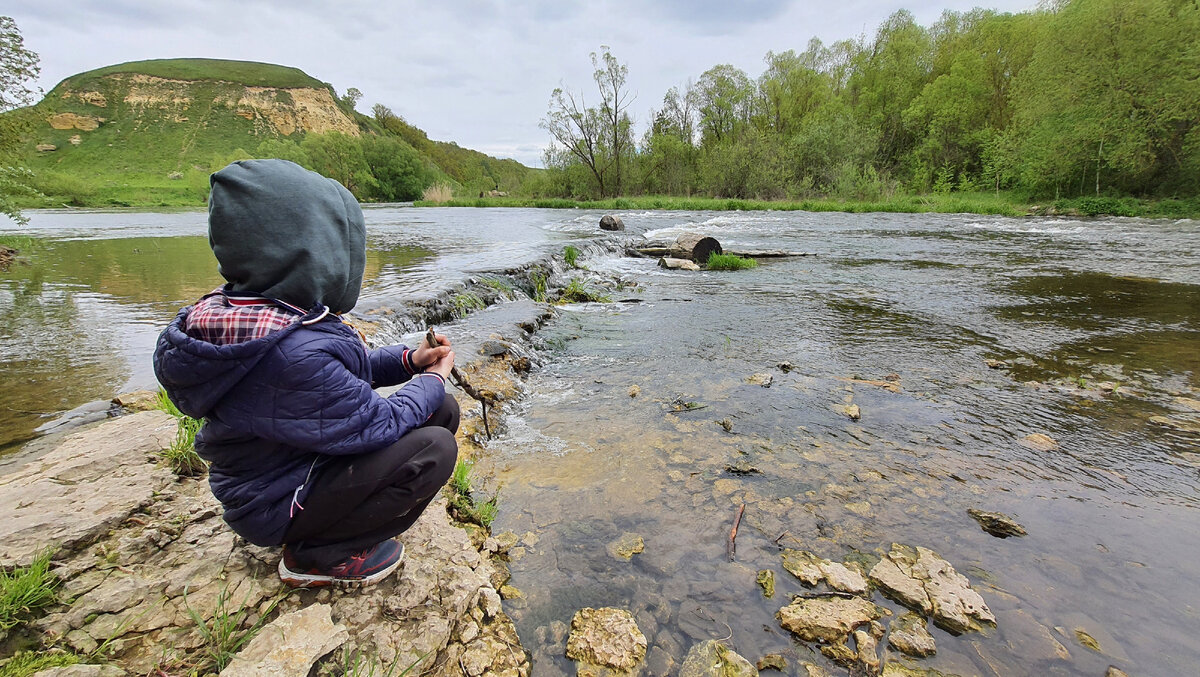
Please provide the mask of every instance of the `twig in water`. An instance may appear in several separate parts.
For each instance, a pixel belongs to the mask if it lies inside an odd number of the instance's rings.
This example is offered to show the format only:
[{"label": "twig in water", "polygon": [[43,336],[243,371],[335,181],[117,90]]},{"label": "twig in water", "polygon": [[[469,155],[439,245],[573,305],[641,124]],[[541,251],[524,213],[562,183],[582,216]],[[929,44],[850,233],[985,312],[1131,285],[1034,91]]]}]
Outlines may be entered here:
[{"label": "twig in water", "polygon": [[[490,398],[481,394],[472,387],[464,375],[460,372],[456,366],[452,366],[451,373],[451,377],[454,383],[469,396],[481,403],[483,422],[487,439],[491,440],[490,426],[487,416],[487,408]],[[440,342],[436,338],[434,329],[431,325],[427,330],[425,337],[427,344],[432,348],[440,346]]]},{"label": "twig in water", "polygon": [[737,531],[745,509],[744,502],[739,508],[734,521],[728,538],[727,551],[729,561],[733,563],[735,556],[735,542]]}]

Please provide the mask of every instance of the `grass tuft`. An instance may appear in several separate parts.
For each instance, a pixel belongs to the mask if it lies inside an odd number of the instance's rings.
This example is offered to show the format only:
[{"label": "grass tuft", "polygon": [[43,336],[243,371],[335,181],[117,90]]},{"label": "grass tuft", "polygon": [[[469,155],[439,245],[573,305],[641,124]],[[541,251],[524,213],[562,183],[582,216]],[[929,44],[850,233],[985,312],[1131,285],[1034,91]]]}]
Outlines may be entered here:
[{"label": "grass tuft", "polygon": [[567,245],[564,249],[564,259],[568,266],[573,267],[571,268],[578,267],[577,262],[580,252],[575,246]]},{"label": "grass tuft", "polygon": [[247,605],[249,594],[236,609],[229,608],[230,592],[227,585],[223,585],[216,599],[216,605],[212,617],[206,620],[188,604],[186,587],[183,595],[184,607],[200,633],[203,643],[198,649],[196,661],[191,667],[192,673],[200,675],[223,670],[243,647],[253,639],[282,597],[274,598],[266,610],[253,621],[249,622],[251,613],[256,611],[253,606]]},{"label": "grass tuft", "polygon": [[466,317],[472,310],[481,310],[486,307],[486,303],[476,294],[472,292],[463,292],[456,295],[452,298],[452,302],[455,308],[455,315],[460,318]]},{"label": "grass tuft", "polygon": [[157,393],[156,407],[178,418],[178,424],[176,436],[170,447],[161,451],[160,455],[168,466],[180,477],[199,476],[208,471],[208,464],[195,452],[195,438],[202,424],[201,420],[190,417],[182,413],[169,398],[161,387]]},{"label": "grass tuft", "polygon": [[0,630],[8,631],[25,622],[39,611],[57,602],[57,587],[60,582],[59,577],[49,571],[51,551],[47,550],[40,554],[26,567],[18,567],[10,571],[0,570]]},{"label": "grass tuft", "polygon": [[558,303],[562,304],[571,303],[582,303],[586,302],[607,303],[611,302],[611,297],[593,291],[587,288],[583,282],[577,278],[571,280],[560,295]]},{"label": "grass tuft", "polygon": [[457,463],[448,484],[450,491],[449,504],[448,508],[453,517],[460,522],[477,524],[489,529],[498,512],[498,496],[493,496],[485,502],[479,502],[473,498],[473,484],[471,476],[474,466],[474,461],[466,459],[460,459]]},{"label": "grass tuft", "polygon": [[0,665],[0,677],[26,677],[50,668],[71,666],[80,663],[80,657],[72,653],[54,653],[43,651],[24,651],[17,653]]},{"label": "grass tuft", "polygon": [[453,198],[452,187],[445,183],[437,183],[426,188],[423,192],[421,201],[438,204],[450,202]]},{"label": "grass tuft", "polygon": [[711,253],[706,265],[707,269],[712,270],[722,270],[727,271],[748,269],[757,267],[757,261],[751,258],[744,258],[734,255]]}]

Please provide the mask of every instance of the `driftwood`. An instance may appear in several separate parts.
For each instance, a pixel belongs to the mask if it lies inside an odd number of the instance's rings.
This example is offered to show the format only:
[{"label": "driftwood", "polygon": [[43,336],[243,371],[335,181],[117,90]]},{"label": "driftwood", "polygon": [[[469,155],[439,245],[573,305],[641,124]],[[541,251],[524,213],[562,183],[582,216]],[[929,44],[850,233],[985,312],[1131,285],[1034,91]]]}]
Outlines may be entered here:
[{"label": "driftwood", "polygon": [[745,504],[741,504],[737,513],[731,530],[728,538],[727,549],[728,558],[730,562],[734,561],[736,546],[735,542],[737,531],[745,509]]},{"label": "driftwood", "polygon": [[673,241],[648,241],[644,245],[633,249],[639,254],[652,257],[663,257],[681,259],[687,259],[702,265],[707,263],[709,257],[712,253],[736,255],[745,258],[776,258],[808,256],[812,253],[780,250],[727,250],[714,238],[696,233],[684,233]]},{"label": "driftwood", "polygon": [[746,258],[775,258],[796,257],[811,256],[812,252],[799,252],[780,250],[730,250],[726,249],[723,253]]},{"label": "driftwood", "polygon": [[[491,440],[490,427],[487,416],[487,409],[489,402],[492,398],[481,394],[473,388],[464,375],[460,372],[456,366],[452,366],[451,373],[451,377],[454,383],[469,396],[481,403],[483,421],[487,438]],[[427,330],[425,338],[428,345],[432,348],[440,346],[435,336],[434,328],[431,325]]]}]

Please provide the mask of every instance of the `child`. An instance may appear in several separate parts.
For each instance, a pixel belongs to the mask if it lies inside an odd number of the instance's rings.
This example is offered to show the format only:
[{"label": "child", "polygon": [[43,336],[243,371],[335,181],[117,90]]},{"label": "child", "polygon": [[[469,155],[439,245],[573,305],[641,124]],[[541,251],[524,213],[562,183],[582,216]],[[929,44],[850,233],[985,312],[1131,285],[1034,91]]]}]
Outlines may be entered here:
[{"label": "child", "polygon": [[[340,183],[283,160],[247,160],[233,163],[210,177],[209,240],[226,284],[180,312],[159,338],[154,355],[155,375],[180,411],[205,421],[196,438],[196,452],[210,463],[210,488],[223,505],[225,522],[248,541],[261,546],[284,545],[278,573],[291,587],[376,583],[397,568],[403,559],[403,545],[391,539],[411,526],[451,475],[457,456],[458,403],[443,388],[455,358],[447,338],[438,334],[438,346],[395,346],[369,351],[356,331],[339,319],[357,303],[365,262],[365,225],[357,200]],[[386,399],[372,389],[403,382],[405,386]]]}]

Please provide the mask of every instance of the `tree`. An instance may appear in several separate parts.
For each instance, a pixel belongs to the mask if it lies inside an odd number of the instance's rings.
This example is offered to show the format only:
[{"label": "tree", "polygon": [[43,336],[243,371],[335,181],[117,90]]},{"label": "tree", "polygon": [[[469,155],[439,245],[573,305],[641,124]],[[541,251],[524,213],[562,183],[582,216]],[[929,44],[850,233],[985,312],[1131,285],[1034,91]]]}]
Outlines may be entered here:
[{"label": "tree", "polygon": [[585,166],[593,178],[600,196],[618,195],[621,187],[622,159],[632,155],[632,121],[626,111],[632,97],[625,88],[627,67],[618,62],[603,45],[601,58],[592,52],[591,59],[595,69],[593,76],[599,90],[601,103],[598,107],[588,107],[583,94],[577,94],[560,87],[552,92],[549,112],[539,125],[554,137],[545,157],[547,166],[566,170],[566,164],[578,162]]},{"label": "tree", "polygon": [[416,150],[403,141],[392,137],[371,135],[362,140],[362,151],[364,160],[376,182],[372,196],[388,202],[416,200],[428,186],[430,179]]},{"label": "tree", "polygon": [[697,91],[697,99],[703,143],[715,142],[719,143],[731,137],[739,123],[744,123],[749,120],[751,99],[753,95],[753,84],[745,72],[729,64],[722,64],[713,67],[701,75],[696,87]]},{"label": "tree", "polygon": [[323,134],[308,133],[300,146],[310,159],[311,169],[342,184],[357,197],[369,194],[376,186],[376,182],[364,158],[362,147],[358,139],[340,132],[333,131]]},{"label": "tree", "polygon": [[13,111],[18,107],[27,106],[33,102],[36,92],[27,87],[26,83],[36,78],[40,71],[39,58],[37,54],[25,48],[23,39],[15,22],[11,17],[0,16],[0,214],[4,214],[23,225],[28,222],[12,199],[18,195],[37,195],[36,191],[31,187],[32,173],[19,162],[21,136],[32,124],[32,116],[26,111]]},{"label": "tree", "polygon": [[361,91],[355,87],[351,87],[346,90],[345,94],[341,97],[341,101],[349,110],[353,111],[359,101],[363,96]]}]

